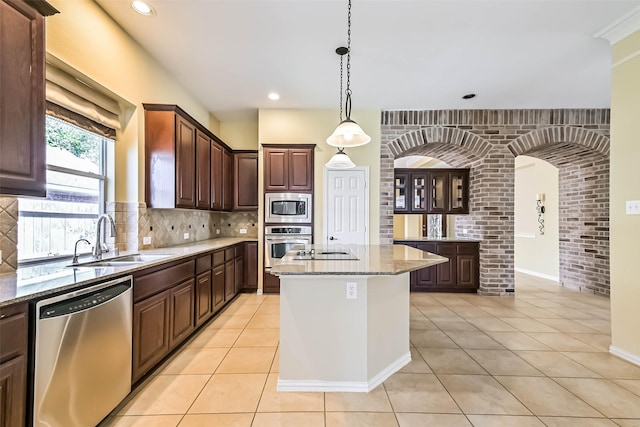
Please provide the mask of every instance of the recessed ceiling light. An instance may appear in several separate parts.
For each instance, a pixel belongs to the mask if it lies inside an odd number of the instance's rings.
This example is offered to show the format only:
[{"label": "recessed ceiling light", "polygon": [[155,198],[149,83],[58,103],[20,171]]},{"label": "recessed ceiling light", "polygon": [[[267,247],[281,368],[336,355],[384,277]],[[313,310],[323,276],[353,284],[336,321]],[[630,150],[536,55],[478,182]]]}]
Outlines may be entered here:
[{"label": "recessed ceiling light", "polygon": [[155,12],[154,8],[144,1],[140,0],[134,0],[131,4],[133,9],[137,12],[143,15],[148,16],[154,16]]},{"label": "recessed ceiling light", "polygon": [[271,100],[276,101],[274,100],[279,100],[280,98],[279,94],[272,92],[273,93],[269,93],[268,98]]},{"label": "recessed ceiling light", "polygon": [[477,95],[473,93],[469,93],[471,94],[467,94],[463,96],[462,95],[462,99],[471,99],[475,97]]}]

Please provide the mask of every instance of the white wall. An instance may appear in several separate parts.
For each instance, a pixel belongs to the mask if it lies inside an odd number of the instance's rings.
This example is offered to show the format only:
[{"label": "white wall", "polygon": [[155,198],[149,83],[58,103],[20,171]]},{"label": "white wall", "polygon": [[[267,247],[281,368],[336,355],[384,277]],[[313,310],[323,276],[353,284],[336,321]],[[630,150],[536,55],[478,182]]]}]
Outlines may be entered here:
[{"label": "white wall", "polygon": [[[515,267],[516,271],[520,271],[558,281],[559,277],[559,243],[558,224],[559,210],[558,195],[559,191],[558,180],[558,169],[545,161],[526,156],[518,156],[515,160]],[[536,194],[545,194],[544,204],[545,212],[543,216],[544,222],[544,235],[540,234],[536,201]]]}]

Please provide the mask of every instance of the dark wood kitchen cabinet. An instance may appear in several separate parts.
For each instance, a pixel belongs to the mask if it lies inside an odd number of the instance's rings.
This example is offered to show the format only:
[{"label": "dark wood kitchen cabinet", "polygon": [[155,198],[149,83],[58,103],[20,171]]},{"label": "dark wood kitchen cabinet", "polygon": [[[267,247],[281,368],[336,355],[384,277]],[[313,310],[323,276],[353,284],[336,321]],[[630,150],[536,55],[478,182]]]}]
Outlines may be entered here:
[{"label": "dark wood kitchen cabinet", "polygon": [[195,326],[198,327],[208,319],[213,313],[213,299],[212,276],[212,254],[207,254],[196,259],[196,271],[195,294]]},{"label": "dark wood kitchen cabinet", "polygon": [[257,290],[258,286],[258,242],[244,242],[244,265],[245,269],[244,278],[244,289],[251,290]]},{"label": "dark wood kitchen cabinet", "polygon": [[213,288],[213,309],[214,313],[224,306],[225,302],[225,273],[224,250],[220,250],[213,254],[212,284]]},{"label": "dark wood kitchen cabinet", "polygon": [[264,192],[312,192],[314,175],[313,173],[314,161],[314,153],[315,145],[264,145]]},{"label": "dark wood kitchen cabinet", "polygon": [[145,114],[145,198],[148,208],[196,208],[196,125],[188,119],[186,114],[176,106],[154,105],[144,104]]},{"label": "dark wood kitchen cabinet", "polygon": [[225,301],[230,301],[234,297],[236,293],[235,286],[235,247],[232,247],[225,250]]},{"label": "dark wood kitchen cabinet", "polygon": [[211,146],[212,142],[210,137],[198,129],[196,132],[196,199],[195,204],[197,209],[209,210],[211,206]]},{"label": "dark wood kitchen cabinet", "polygon": [[233,211],[253,211],[258,209],[258,155],[257,151],[246,152],[234,152],[234,196]]},{"label": "dark wood kitchen cabinet", "polygon": [[194,330],[195,315],[194,286],[195,260],[190,260],[153,267],[134,273],[133,300],[133,355],[132,382],[136,381],[149,371]]},{"label": "dark wood kitchen cabinet", "polygon": [[245,280],[244,259],[244,250],[243,245],[236,245],[235,247],[234,270],[235,294],[241,292],[244,287]]},{"label": "dark wood kitchen cabinet", "polygon": [[421,292],[477,292],[479,285],[479,243],[464,241],[413,241],[395,240],[394,244],[402,244],[449,258],[449,262],[444,263],[411,272],[410,277],[410,291]]},{"label": "dark wood kitchen cabinet", "polygon": [[222,182],[223,186],[222,197],[222,210],[226,211],[230,211],[233,209],[234,193],[233,170],[233,155],[231,151],[223,148],[222,153],[222,175],[223,177]]},{"label": "dark wood kitchen cabinet", "polygon": [[46,152],[45,129],[45,17],[59,12],[45,1],[32,2],[0,0],[0,26],[2,30],[0,38],[0,125],[0,194],[42,197],[46,196]]},{"label": "dark wood kitchen cabinet", "polygon": [[424,169],[394,169],[394,213],[401,214],[407,213],[420,214],[469,214],[469,208],[469,169],[445,169],[428,168]]},{"label": "dark wood kitchen cabinet", "polygon": [[212,210],[222,210],[223,206],[223,147],[216,142],[212,140],[211,147],[210,165],[211,169],[211,194],[210,198],[211,204],[210,206]]},{"label": "dark wood kitchen cabinet", "polygon": [[27,364],[28,310],[27,303],[23,302],[0,308],[0,427],[20,427],[25,425],[26,405]]}]

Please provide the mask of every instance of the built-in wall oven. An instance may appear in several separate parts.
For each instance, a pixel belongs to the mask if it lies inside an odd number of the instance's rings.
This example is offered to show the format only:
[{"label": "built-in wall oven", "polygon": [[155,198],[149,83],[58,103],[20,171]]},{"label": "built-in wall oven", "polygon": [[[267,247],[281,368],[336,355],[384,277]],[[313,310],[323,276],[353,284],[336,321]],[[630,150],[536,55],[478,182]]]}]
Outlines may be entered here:
[{"label": "built-in wall oven", "polygon": [[288,223],[299,224],[303,223],[312,224],[312,194],[306,193],[265,193],[265,224],[275,224]]},{"label": "built-in wall oven", "polygon": [[296,245],[308,245],[312,243],[312,226],[303,226],[292,225],[288,226],[265,226],[265,268],[270,269],[272,260],[281,258]]}]

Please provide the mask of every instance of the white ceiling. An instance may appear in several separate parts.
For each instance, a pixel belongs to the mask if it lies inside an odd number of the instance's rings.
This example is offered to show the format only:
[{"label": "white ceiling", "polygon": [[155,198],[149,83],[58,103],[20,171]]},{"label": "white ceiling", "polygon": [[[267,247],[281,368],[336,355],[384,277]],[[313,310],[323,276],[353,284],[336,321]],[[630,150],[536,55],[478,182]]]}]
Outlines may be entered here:
[{"label": "white ceiling", "polygon": [[[593,37],[595,33],[638,6],[640,1],[604,0],[508,0],[496,1],[474,0],[352,0],[352,69],[353,109],[606,108],[610,105],[610,48],[608,40]],[[244,120],[257,116],[257,108],[339,108],[339,56],[335,54],[335,47],[346,45],[347,19],[347,0],[149,0],[158,13],[152,18],[134,13],[128,0],[96,0],[98,4],[153,56],[214,115],[223,121]],[[281,95],[280,101],[271,101],[266,97],[273,90]],[[473,92],[478,96],[471,100],[461,100],[462,95]]]}]

